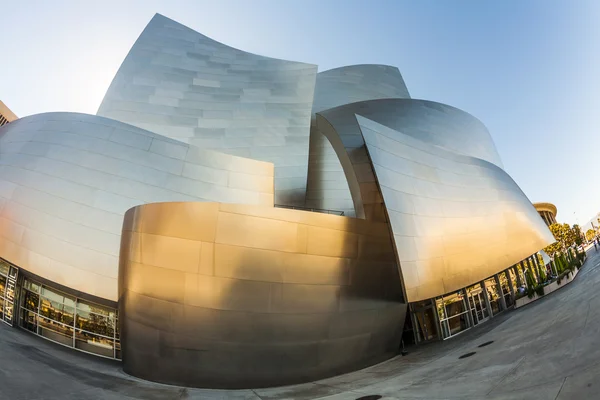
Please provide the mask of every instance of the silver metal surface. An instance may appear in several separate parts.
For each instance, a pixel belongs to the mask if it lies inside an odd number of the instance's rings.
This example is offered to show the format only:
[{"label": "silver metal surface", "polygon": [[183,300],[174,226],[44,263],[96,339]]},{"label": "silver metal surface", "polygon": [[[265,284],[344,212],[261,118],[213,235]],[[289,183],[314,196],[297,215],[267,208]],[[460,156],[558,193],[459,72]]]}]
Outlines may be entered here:
[{"label": "silver metal surface", "polygon": [[126,213],[123,230],[119,278],[120,285],[119,312],[122,325],[123,367],[127,373],[155,381],[190,386],[232,388],[273,386],[309,381],[364,367],[397,354],[406,310],[388,224],[333,215],[268,207],[186,202],[149,204],[133,208]]},{"label": "silver metal surface", "polygon": [[308,157],[310,117],[317,69],[315,65],[263,57],[226,46],[161,15],[157,14],[150,22],[133,46],[116,75],[98,111],[98,115],[129,123],[156,133],[207,149],[218,149],[224,153],[275,163],[276,204],[303,206],[305,201]]},{"label": "silver metal surface", "polygon": [[384,65],[351,65],[321,72],[317,74],[311,126],[306,207],[332,209],[342,211],[349,216],[355,216],[354,207],[351,194],[348,187],[340,161],[329,141],[317,127],[315,117],[315,113],[331,108],[360,101],[390,98],[411,98],[398,68]]},{"label": "silver metal surface", "polygon": [[273,168],[272,164],[200,149],[117,121],[91,115],[71,113],[48,113],[22,118],[0,128],[0,256],[20,267],[52,281],[89,294],[117,301],[117,281],[120,235],[124,212],[133,206],[150,202],[175,201],[216,201],[273,206]]},{"label": "silver metal surface", "polygon": [[460,289],[474,282],[480,281],[531,255],[540,249],[554,242],[554,238],[529,200],[507,173],[499,167],[487,161],[454,153],[387,127],[363,117],[357,116],[382,196],[393,233],[408,301],[418,301]]}]

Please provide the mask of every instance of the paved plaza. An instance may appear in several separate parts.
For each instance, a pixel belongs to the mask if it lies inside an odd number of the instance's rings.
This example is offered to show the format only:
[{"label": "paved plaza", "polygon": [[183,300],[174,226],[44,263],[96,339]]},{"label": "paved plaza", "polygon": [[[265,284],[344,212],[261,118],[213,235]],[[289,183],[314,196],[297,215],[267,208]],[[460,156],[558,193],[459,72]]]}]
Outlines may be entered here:
[{"label": "paved plaza", "polygon": [[[182,388],[143,381],[123,373],[118,362],[101,359],[65,348],[23,331],[0,324],[0,399],[220,399],[274,400],[287,399],[353,400],[368,395],[380,395],[384,399],[563,399],[600,399],[600,301],[600,254],[591,248],[588,260],[575,281],[549,296],[515,311],[510,311],[453,339],[411,349],[409,354],[357,372],[308,384],[277,388],[231,391]],[[471,357],[460,359],[461,354],[476,352]],[[484,347],[477,346],[490,341],[494,342]]]}]

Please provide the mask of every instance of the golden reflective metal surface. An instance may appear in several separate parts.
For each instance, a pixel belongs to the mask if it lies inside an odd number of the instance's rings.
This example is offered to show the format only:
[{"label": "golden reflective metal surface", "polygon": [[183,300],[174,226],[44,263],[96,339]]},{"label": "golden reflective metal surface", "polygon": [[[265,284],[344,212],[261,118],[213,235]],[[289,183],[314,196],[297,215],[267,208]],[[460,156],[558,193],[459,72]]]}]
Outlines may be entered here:
[{"label": "golden reflective metal surface", "polygon": [[497,152],[485,127],[477,120],[462,111],[440,104],[419,100],[394,99],[360,102],[317,113],[317,127],[329,140],[336,152],[347,177],[358,217],[376,221],[389,221],[408,302],[423,300],[454,291],[486,278],[529,256],[555,240],[526,196],[502,168]]},{"label": "golden reflective metal surface", "polygon": [[156,203],[135,207],[126,213],[122,237],[119,280],[119,303],[121,315],[124,371],[140,377],[166,383],[229,388],[272,386],[317,379],[370,365],[394,355],[399,345],[406,310],[389,230],[385,223],[293,210],[241,205],[187,202],[183,203]]}]

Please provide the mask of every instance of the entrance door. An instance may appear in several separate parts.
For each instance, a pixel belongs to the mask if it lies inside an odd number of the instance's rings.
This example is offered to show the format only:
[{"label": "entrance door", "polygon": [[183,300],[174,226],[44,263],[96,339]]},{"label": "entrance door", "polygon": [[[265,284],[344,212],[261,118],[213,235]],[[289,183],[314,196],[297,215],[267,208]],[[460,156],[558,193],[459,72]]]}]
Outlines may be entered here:
[{"label": "entrance door", "polygon": [[481,287],[480,286],[476,288],[472,288],[469,294],[469,303],[471,307],[473,318],[474,325],[487,320],[489,317],[489,312],[487,308],[485,300]]},{"label": "entrance door", "polygon": [[437,323],[434,314],[435,310],[430,300],[425,304],[415,304],[413,309],[414,323],[417,335],[418,342],[429,341],[438,339]]}]

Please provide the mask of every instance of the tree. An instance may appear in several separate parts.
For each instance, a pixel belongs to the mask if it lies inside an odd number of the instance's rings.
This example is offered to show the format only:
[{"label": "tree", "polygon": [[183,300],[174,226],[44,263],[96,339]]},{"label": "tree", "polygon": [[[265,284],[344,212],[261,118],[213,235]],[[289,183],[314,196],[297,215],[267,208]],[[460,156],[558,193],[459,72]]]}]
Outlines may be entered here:
[{"label": "tree", "polygon": [[585,234],[586,238],[589,241],[591,241],[595,238],[596,234],[594,230],[592,229],[588,229]]},{"label": "tree", "polygon": [[572,234],[574,237],[574,241],[577,246],[581,246],[583,244],[584,238],[580,228],[578,224],[574,224],[572,228]]},{"label": "tree", "polygon": [[553,257],[556,252],[563,251],[571,245],[567,244],[570,243],[570,236],[574,236],[571,231],[571,227],[567,224],[554,223],[549,226],[549,228],[553,235],[556,240],[556,242],[543,249],[548,254]]}]

